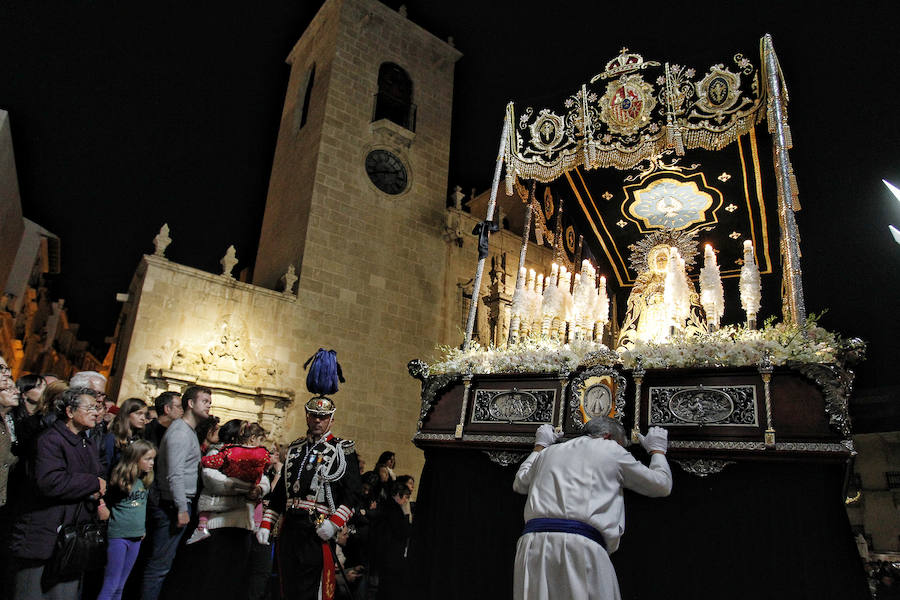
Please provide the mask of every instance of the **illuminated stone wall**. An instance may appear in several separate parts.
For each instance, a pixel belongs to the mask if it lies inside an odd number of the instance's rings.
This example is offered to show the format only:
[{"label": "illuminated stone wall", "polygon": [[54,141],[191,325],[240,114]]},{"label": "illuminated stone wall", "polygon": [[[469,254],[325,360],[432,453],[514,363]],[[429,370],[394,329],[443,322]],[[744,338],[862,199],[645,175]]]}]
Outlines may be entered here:
[{"label": "illuminated stone wall", "polygon": [[861,492],[860,499],[848,505],[847,509],[851,524],[869,536],[871,544],[870,551],[878,553],[900,553],[900,489],[900,483],[897,470],[900,463],[900,432],[854,434],[853,439],[858,454],[854,462],[854,470],[859,479],[852,487]]},{"label": "illuminated stone wall", "polygon": [[151,399],[166,389],[180,391],[189,384],[198,383],[213,388],[213,413],[223,419],[238,418],[259,421],[274,432],[278,441],[292,440],[299,428],[291,408],[293,392],[301,387],[305,349],[295,330],[300,311],[295,296],[276,292],[174,263],[158,256],[144,256],[132,281],[120,320],[117,347],[111,373],[111,394],[120,401],[132,396]]}]

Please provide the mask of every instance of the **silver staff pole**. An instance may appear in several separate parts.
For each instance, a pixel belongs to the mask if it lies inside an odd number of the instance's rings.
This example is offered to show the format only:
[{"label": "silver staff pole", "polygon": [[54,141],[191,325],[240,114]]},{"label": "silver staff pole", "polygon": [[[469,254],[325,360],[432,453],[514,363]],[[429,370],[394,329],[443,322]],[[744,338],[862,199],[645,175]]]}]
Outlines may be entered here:
[{"label": "silver staff pole", "polygon": [[[510,105],[507,105],[496,164],[491,193],[485,219],[486,224],[493,220],[497,194],[504,158],[509,130],[509,111]],[[462,349],[467,350],[470,344],[475,322],[477,308],[480,295],[480,288],[486,257],[478,259],[473,289],[473,293],[468,316],[464,343]]]},{"label": "silver staff pole", "polygon": [[763,39],[763,53],[766,66],[769,94],[772,105],[771,119],[775,121],[772,131],[779,199],[778,205],[782,229],[781,234],[785,262],[784,267],[786,272],[784,278],[787,287],[789,315],[783,315],[794,322],[801,323],[807,318],[801,278],[800,257],[797,226],[794,213],[791,171],[788,152],[786,117],[778,66],[771,35],[767,33]]}]

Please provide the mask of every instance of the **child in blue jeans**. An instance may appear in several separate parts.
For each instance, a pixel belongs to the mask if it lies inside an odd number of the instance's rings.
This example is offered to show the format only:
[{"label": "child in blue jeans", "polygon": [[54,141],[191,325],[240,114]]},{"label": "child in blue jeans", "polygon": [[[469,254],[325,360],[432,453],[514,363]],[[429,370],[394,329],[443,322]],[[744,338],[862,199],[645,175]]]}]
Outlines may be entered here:
[{"label": "child in blue jeans", "polygon": [[120,600],[125,584],[137,558],[141,542],[145,535],[145,527],[147,500],[147,491],[153,479],[153,470],[156,453],[156,447],[150,441],[138,440],[123,449],[119,463],[114,467],[110,479],[107,504],[110,510],[110,517],[108,527],[108,539],[107,562],[102,589],[97,600]]}]

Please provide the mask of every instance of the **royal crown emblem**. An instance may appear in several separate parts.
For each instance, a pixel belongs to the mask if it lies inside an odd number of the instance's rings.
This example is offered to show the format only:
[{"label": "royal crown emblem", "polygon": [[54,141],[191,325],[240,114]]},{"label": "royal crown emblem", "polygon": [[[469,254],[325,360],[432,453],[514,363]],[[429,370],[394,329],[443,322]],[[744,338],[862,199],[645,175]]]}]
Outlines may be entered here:
[{"label": "royal crown emblem", "polygon": [[645,61],[640,54],[630,52],[624,47],[620,50],[620,54],[607,62],[603,73],[598,74],[591,79],[591,83],[595,82],[599,79],[609,79],[619,75],[645,69],[652,66],[660,66],[660,63],[655,61]]}]

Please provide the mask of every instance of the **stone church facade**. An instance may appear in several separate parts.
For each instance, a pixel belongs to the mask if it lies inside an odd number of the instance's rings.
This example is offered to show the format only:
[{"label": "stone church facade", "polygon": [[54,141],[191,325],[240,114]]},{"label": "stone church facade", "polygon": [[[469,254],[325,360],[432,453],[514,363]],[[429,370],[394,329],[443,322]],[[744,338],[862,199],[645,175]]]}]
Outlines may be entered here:
[{"label": "stone church facade", "polygon": [[[336,350],[347,381],[336,395],[336,434],[355,440],[370,468],[383,449],[397,452],[399,473],[419,473],[424,457],[410,442],[419,413],[419,384],[406,373],[409,359],[434,357],[437,344],[461,344],[476,260],[476,238],[470,234],[483,209],[468,214],[457,205],[446,208],[454,65],[461,53],[376,0],[328,0],[286,59],[291,66],[252,284],[234,280],[226,263],[223,274],[212,274],[166,260],[163,245],[140,261],[118,322],[110,392],[120,400],[132,396],[151,398],[164,390],[179,390],[194,382],[213,388],[213,415],[262,421],[278,441],[290,441],[306,431],[302,406],[307,398],[303,363],[320,347]],[[483,343],[504,338],[521,241],[518,234],[503,229],[495,234],[480,296],[478,336]],[[550,249],[532,247],[527,266],[549,271]],[[513,212],[522,201],[503,197],[500,204]]]}]

